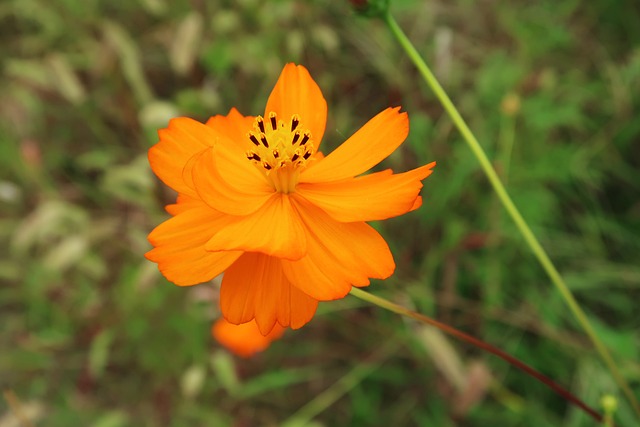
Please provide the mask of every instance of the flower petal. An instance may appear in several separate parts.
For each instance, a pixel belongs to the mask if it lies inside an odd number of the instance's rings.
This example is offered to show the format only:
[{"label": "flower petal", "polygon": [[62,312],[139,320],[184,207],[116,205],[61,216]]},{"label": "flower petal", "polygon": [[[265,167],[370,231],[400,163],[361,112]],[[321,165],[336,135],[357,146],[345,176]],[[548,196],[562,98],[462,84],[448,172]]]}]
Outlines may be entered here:
[{"label": "flower petal", "polygon": [[245,253],[228,269],[223,277],[220,299],[221,310],[224,316],[230,323],[240,324],[255,320],[262,334],[266,335],[271,331],[276,323],[284,327],[299,328],[311,320],[316,310],[318,302],[298,289],[289,282],[282,271],[281,261],[276,258],[257,253]]},{"label": "flower petal", "polygon": [[262,335],[255,321],[253,321],[238,325],[231,324],[223,318],[219,318],[212,326],[211,333],[214,338],[232,352],[242,357],[249,357],[268,348],[271,342],[281,337],[286,329],[276,324],[274,328],[265,336]]},{"label": "flower petal", "polygon": [[185,175],[190,173],[198,195],[203,201],[216,210],[232,215],[248,215],[259,209],[270,197],[274,193],[274,189],[267,182],[254,165],[249,162],[243,154],[241,158],[235,155],[233,151],[228,149],[228,144],[221,140],[221,143],[194,156],[193,160],[188,162],[185,168]]},{"label": "flower petal", "polygon": [[381,220],[404,214],[412,209],[422,187],[422,180],[431,174],[435,162],[429,164],[405,173],[391,174],[390,170],[350,179],[325,183],[299,183],[295,192],[321,208],[337,221],[348,222]]},{"label": "flower petal", "polygon": [[335,181],[360,175],[379,163],[393,152],[405,139],[408,134],[409,126],[407,114],[399,112],[400,107],[386,109],[370,120],[361,128],[341,145],[323,159],[311,165],[300,173],[300,182],[307,182],[311,183]]},{"label": "flower petal", "polygon": [[271,111],[275,112],[280,119],[288,122],[294,114],[299,114],[301,127],[309,130],[316,148],[320,145],[326,127],[327,113],[327,104],[320,89],[304,66],[289,63],[284,68],[276,84],[269,97],[265,111],[265,118]]},{"label": "flower petal", "polygon": [[386,241],[373,228],[363,222],[343,223],[334,220],[322,210],[295,194],[293,201],[307,230],[307,256],[297,261],[281,260],[285,276],[299,289],[310,296],[321,301],[342,298],[349,292],[352,286],[367,286],[370,278],[384,279],[390,276],[396,267]]},{"label": "flower petal", "polygon": [[210,128],[190,118],[180,117],[171,120],[167,128],[159,130],[160,141],[148,150],[148,157],[152,170],[165,184],[177,191],[193,197],[197,196],[195,190],[184,183],[182,171],[190,158],[201,151],[214,145],[216,138],[216,133]]},{"label": "flower petal", "polygon": [[165,209],[170,215],[174,216],[180,213],[195,207],[199,207],[203,205],[202,200],[190,197],[181,193],[177,195],[177,200],[175,204],[166,205]]},{"label": "flower petal", "polygon": [[288,194],[274,193],[264,205],[254,213],[247,216],[229,217],[230,221],[217,232],[205,245],[205,249],[211,251],[217,251],[240,250],[248,252],[259,252],[276,257],[295,260],[304,256],[306,252],[306,243],[305,232],[298,214],[293,208]]},{"label": "flower petal", "polygon": [[247,137],[247,133],[251,130],[255,117],[251,116],[244,116],[236,109],[232,107],[227,116],[218,115],[210,117],[206,124],[206,125],[223,134],[229,140],[240,146],[243,151],[253,148]]},{"label": "flower petal", "polygon": [[162,274],[170,281],[180,286],[193,285],[209,281],[227,269],[243,253],[238,251],[218,252],[207,252],[203,246],[226,215],[216,212],[200,201],[200,206],[182,211],[172,218],[162,223],[149,234],[148,239],[155,248],[145,254],[147,259],[157,263]]}]

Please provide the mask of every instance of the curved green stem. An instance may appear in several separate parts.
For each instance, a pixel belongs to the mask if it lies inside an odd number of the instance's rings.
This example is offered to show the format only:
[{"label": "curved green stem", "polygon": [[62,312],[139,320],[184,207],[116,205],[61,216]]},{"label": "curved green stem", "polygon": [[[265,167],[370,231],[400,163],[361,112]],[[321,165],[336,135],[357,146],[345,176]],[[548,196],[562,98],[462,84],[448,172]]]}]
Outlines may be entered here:
[{"label": "curved green stem", "polygon": [[497,356],[523,371],[537,380],[546,385],[559,395],[584,411],[598,422],[602,422],[602,416],[575,396],[549,378],[514,357],[495,347],[454,328],[446,324],[437,321],[422,314],[414,312],[406,308],[380,297],[371,294],[354,287],[353,287],[350,293],[356,297],[398,314],[406,316],[428,325],[433,326],[448,334]]},{"label": "curved green stem", "polygon": [[515,223],[520,232],[545,271],[563,298],[580,325],[589,337],[600,356],[610,371],[615,380],[626,396],[636,413],[640,418],[640,407],[632,391],[622,376],[609,351],[601,341],[567,285],[513,202],[481,146],[442,87],[420,55],[394,19],[388,12],[384,17],[385,22],[393,34],[437,97],[476,157],[504,207]]},{"label": "curved green stem", "polygon": [[376,371],[380,366],[392,353],[398,346],[397,341],[393,340],[388,342],[368,358],[359,362],[356,366],[338,381],[317,396],[297,411],[281,424],[281,427],[299,427],[308,425],[313,418],[328,408],[337,400],[356,386],[369,375]]}]

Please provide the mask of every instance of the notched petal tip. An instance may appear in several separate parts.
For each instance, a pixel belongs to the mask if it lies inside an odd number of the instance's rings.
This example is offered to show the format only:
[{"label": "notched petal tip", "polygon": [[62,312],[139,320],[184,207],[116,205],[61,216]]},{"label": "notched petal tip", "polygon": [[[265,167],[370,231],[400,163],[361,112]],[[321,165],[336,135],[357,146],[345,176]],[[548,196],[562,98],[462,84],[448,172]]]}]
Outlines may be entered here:
[{"label": "notched petal tip", "polygon": [[220,296],[220,305],[222,313],[228,321],[235,324],[246,323],[254,319],[263,334],[267,334],[276,323],[284,327],[298,328],[309,321],[314,315],[318,302],[289,283],[282,270],[281,260],[258,253],[245,253],[226,272],[223,278]]},{"label": "notched petal tip", "polygon": [[300,182],[312,183],[338,181],[360,175],[379,163],[387,157],[405,141],[409,131],[409,120],[406,112],[400,112],[400,107],[389,107],[372,118],[342,144],[323,159],[301,172]]}]

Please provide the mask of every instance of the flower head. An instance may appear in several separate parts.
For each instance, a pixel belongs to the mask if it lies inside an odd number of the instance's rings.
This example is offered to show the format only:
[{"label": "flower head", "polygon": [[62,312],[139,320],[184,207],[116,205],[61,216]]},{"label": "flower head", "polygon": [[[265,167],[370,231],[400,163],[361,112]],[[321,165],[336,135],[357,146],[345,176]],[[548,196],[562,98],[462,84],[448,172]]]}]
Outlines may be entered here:
[{"label": "flower head", "polygon": [[255,321],[248,322],[238,325],[231,324],[223,318],[219,318],[212,326],[211,331],[213,337],[230,351],[241,357],[250,357],[268,348],[271,342],[279,338],[283,335],[285,328],[277,324],[272,329],[266,336],[261,333]]},{"label": "flower head", "polygon": [[181,286],[206,282],[223,272],[220,303],[223,316],[233,325],[255,321],[263,335],[268,334],[276,326],[299,328],[313,318],[318,302],[342,298],[355,286],[368,286],[370,278],[386,279],[394,272],[395,264],[385,240],[366,222],[394,217],[418,208],[422,201],[419,192],[435,162],[401,174],[393,174],[391,170],[362,175],[389,155],[404,141],[408,133],[408,117],[398,108],[388,108],[377,115],[326,157],[319,150],[326,124],[327,106],[320,89],[303,66],[286,64],[270,96],[263,116],[245,117],[233,108],[227,116],[214,116],[205,124],[186,118],[172,119],[167,128],[159,131],[160,141],[148,151],[151,168],[161,180],[179,193],[176,204],[166,206],[172,217],[150,232],[149,239],[154,248],[145,255],[157,264],[167,279]]}]

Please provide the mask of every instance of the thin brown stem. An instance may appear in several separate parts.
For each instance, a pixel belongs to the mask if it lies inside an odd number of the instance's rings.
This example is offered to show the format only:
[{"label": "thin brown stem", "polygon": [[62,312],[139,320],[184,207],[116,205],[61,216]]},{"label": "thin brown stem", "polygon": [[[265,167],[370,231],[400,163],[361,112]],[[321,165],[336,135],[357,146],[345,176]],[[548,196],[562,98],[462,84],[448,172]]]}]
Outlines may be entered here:
[{"label": "thin brown stem", "polygon": [[546,376],[507,353],[491,345],[465,333],[446,324],[440,322],[422,314],[414,312],[406,308],[382,298],[361,290],[354,287],[351,291],[352,295],[391,311],[414,319],[437,328],[448,334],[477,347],[498,357],[506,361],[544,384],[556,393],[569,402],[580,408],[601,424],[604,418],[592,408],[561,386]]}]

